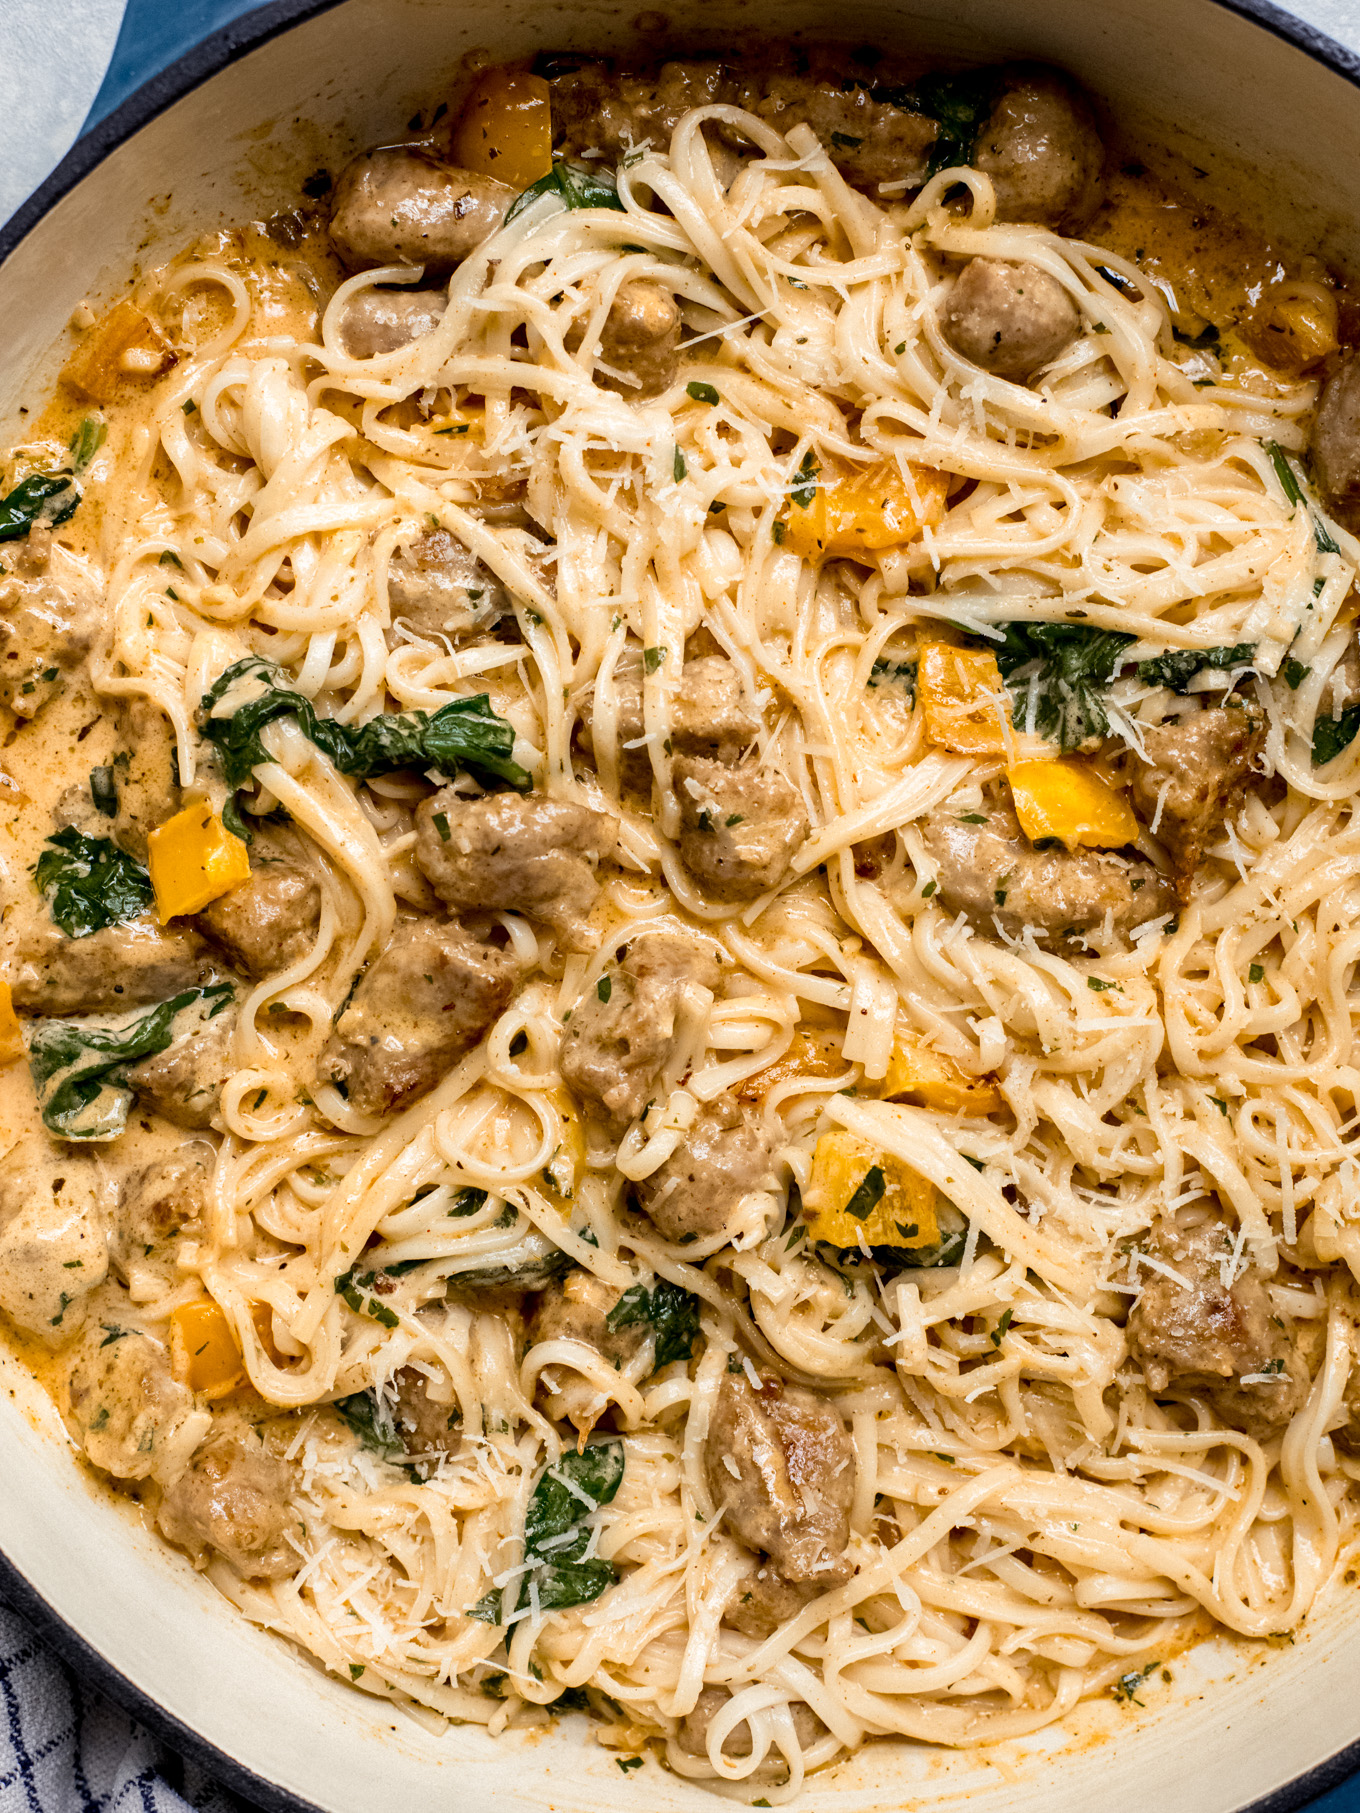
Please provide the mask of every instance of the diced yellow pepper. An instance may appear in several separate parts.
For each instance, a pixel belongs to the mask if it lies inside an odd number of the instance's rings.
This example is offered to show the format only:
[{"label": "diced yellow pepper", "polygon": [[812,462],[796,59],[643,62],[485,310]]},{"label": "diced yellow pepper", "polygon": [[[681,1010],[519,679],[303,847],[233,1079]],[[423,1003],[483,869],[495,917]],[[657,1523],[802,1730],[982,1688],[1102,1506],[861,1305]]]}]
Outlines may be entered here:
[{"label": "diced yellow pepper", "polygon": [[557,1089],[551,1098],[559,1113],[562,1131],[561,1142],[543,1170],[540,1181],[551,1203],[564,1215],[568,1213],[585,1165],[585,1133],[581,1113],[566,1089]]},{"label": "diced yellow pepper", "polygon": [[0,979],[0,1065],[5,1065],[24,1057],[26,1053],[21,1024],[13,1007],[11,987],[8,981]]},{"label": "diced yellow pepper", "polygon": [[941,642],[929,642],[920,647],[917,687],[929,739],[954,754],[1003,754],[1007,746],[1010,709],[996,657],[988,650],[963,650]]},{"label": "diced yellow pepper", "polygon": [[206,1295],[178,1307],[171,1315],[171,1359],[173,1375],[191,1391],[211,1397],[220,1396],[235,1388],[245,1376],[241,1355],[232,1326],[219,1305]]},{"label": "diced yellow pepper", "polygon": [[878,1151],[871,1143],[847,1131],[823,1134],[814,1151],[811,1178],[802,1204],[811,1237],[841,1250],[879,1246],[904,1249],[934,1246],[940,1239],[935,1186],[894,1156]]},{"label": "diced yellow pepper", "polygon": [[102,404],[113,404],[126,384],[156,379],[177,363],[177,356],[155,323],[129,300],[118,303],[88,331],[62,370],[62,379],[74,389]]},{"label": "diced yellow pepper", "polygon": [[1017,817],[1026,836],[1032,840],[1055,839],[1071,850],[1083,845],[1108,848],[1136,841],[1138,825],[1125,797],[1102,780],[1087,764],[1076,759],[1020,762],[1008,770]]},{"label": "diced yellow pepper", "polygon": [[525,72],[497,69],[484,74],[472,90],[450,137],[451,161],[466,169],[495,178],[521,191],[550,172],[552,165],[552,134],[549,85],[545,79]]},{"label": "diced yellow pepper", "polygon": [[928,1046],[919,1034],[898,1032],[882,1089],[885,1099],[908,1098],[930,1108],[949,1113],[992,1114],[1003,1107],[1003,1095],[990,1076],[974,1077],[963,1071],[952,1058]]},{"label": "diced yellow pepper", "polygon": [[780,1059],[749,1077],[740,1087],[740,1098],[745,1101],[758,1101],[779,1084],[798,1077],[827,1078],[846,1072],[847,1065],[842,1053],[843,1031],[828,1029],[796,1030],[788,1048]]},{"label": "diced yellow pepper", "polygon": [[793,496],[780,521],[782,545],[805,559],[854,558],[907,544],[943,517],[949,476],[926,466],[909,465],[912,483],[909,487],[896,460],[885,459],[864,470],[829,465],[807,481],[816,487],[806,506]]},{"label": "diced yellow pepper", "polygon": [[1242,331],[1254,350],[1274,369],[1300,374],[1338,349],[1336,302],[1331,298],[1308,292],[1265,298],[1260,309]]},{"label": "diced yellow pepper", "polygon": [[161,924],[177,916],[191,914],[250,879],[249,853],[244,842],[226,830],[221,820],[205,802],[196,802],[153,830],[148,839],[148,865]]}]

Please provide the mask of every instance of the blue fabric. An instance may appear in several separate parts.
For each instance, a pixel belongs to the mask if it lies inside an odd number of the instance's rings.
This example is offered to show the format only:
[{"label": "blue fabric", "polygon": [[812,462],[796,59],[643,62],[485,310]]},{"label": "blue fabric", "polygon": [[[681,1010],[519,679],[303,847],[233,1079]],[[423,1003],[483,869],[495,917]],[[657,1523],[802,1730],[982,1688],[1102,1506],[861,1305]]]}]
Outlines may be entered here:
[{"label": "blue fabric", "polygon": [[200,1768],[165,1751],[149,1732],[99,1693],[84,1685],[7,1604],[0,1600],[0,1813],[223,1813],[250,1813],[245,1802],[207,1777]]},{"label": "blue fabric", "polygon": [[262,0],[129,0],[107,74],[86,118],[85,130],[102,120],[148,79],[195,47],[213,32],[256,8]]}]

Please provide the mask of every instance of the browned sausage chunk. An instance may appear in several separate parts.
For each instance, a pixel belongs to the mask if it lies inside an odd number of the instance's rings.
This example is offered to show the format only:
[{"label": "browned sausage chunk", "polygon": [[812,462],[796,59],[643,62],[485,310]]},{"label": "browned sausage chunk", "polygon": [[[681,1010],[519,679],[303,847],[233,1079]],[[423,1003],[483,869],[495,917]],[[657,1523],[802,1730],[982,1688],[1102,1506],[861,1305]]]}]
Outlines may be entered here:
[{"label": "browned sausage chunk", "polygon": [[744,1197],[771,1186],[771,1145],[762,1121],[746,1116],[732,1096],[724,1095],[702,1108],[675,1152],[636,1188],[639,1206],[666,1240],[682,1243],[719,1233],[729,1225]]},{"label": "browned sausage chunk", "polygon": [[[736,666],[723,656],[709,655],[685,662],[671,709],[670,745],[676,754],[706,757],[730,765],[735,763],[758,735],[761,723],[746,700]],[[642,672],[632,666],[616,675],[618,754],[620,775],[626,785],[643,792],[651,785],[652,767],[648,749],[640,743],[645,734]],[[582,727],[581,742],[594,755],[593,727],[588,723]]]},{"label": "browned sausage chunk", "polygon": [[382,1115],[404,1107],[434,1086],[459,1058],[480,1041],[511,1000],[516,972],[513,960],[502,950],[477,942],[455,924],[414,919],[398,926],[387,949],[370,965],[339,1018],[321,1059],[320,1074],[345,1084],[349,1103],[363,1115]]},{"label": "browned sausage chunk", "polygon": [[[707,1754],[709,1726],[733,1697],[727,1688],[711,1687],[703,1690],[692,1712],[683,1719],[676,1741],[681,1750],[696,1756]],[[807,1748],[826,1732],[826,1727],[804,1701],[792,1701],[790,1710],[799,1743]],[[742,1757],[751,1755],[752,1745],[749,1727],[741,1722],[722,1743],[722,1754],[731,1757]]]},{"label": "browned sausage chunk", "polygon": [[195,923],[222,951],[230,965],[256,980],[290,967],[310,949],[315,939],[322,904],[319,885],[304,869],[262,842],[257,832],[250,880],[216,900],[195,917]]},{"label": "browned sausage chunk", "polygon": [[655,74],[613,74],[602,64],[586,64],[556,76],[551,83],[551,110],[556,147],[571,155],[600,151],[616,160],[628,148],[648,141],[657,150],[666,150],[677,122],[685,112],[729,97],[731,77],[719,62],[674,61],[663,64]]},{"label": "browned sausage chunk", "polygon": [[833,163],[850,183],[875,193],[879,184],[903,181],[913,189],[925,180],[928,156],[939,132],[937,121],[874,94],[865,84],[844,77],[843,72],[810,74],[788,71],[769,77],[753,77],[743,85],[737,102],[785,134],[796,124],[810,125]]},{"label": "browned sausage chunk", "polygon": [[709,950],[691,940],[666,933],[652,933],[634,938],[620,964],[578,1001],[564,1031],[560,1059],[563,1079],[587,1104],[597,1108],[618,1134],[645,1109],[672,1048],[678,1012],[686,986],[715,989],[719,978],[718,963]]},{"label": "browned sausage chunk", "polygon": [[391,614],[422,634],[451,634],[480,625],[509,609],[509,597],[500,581],[466,548],[444,529],[428,530],[394,553],[388,568],[388,595]]},{"label": "browned sausage chunk", "polygon": [[355,297],[347,307],[341,323],[341,340],[345,351],[353,358],[368,358],[398,350],[430,332],[441,320],[447,305],[447,294],[442,290],[370,289]]},{"label": "browned sausage chunk", "polygon": [[1216,838],[1227,818],[1240,808],[1252,768],[1265,743],[1265,722],[1246,708],[1219,707],[1203,709],[1177,721],[1146,729],[1142,735],[1148,763],[1134,766],[1131,791],[1135,805],[1149,822],[1157,818],[1157,834],[1172,855],[1174,887],[1181,904],[1189,900],[1194,875],[1207,846]]},{"label": "browned sausage chunk", "polygon": [[680,311],[671,292],[652,281],[636,280],[623,284],[609,310],[601,333],[598,358],[607,369],[600,372],[601,383],[627,397],[652,398],[667,390],[674,381],[677,369],[681,326]]},{"label": "browned sausage chunk", "polygon": [[156,1521],[167,1539],[186,1549],[199,1567],[207,1564],[209,1550],[215,1550],[246,1578],[278,1579],[296,1572],[302,1558],[298,1549],[286,1541],[286,1530],[298,1531],[298,1519],[289,1506],[290,1475],[286,1466],[263,1449],[233,1436],[216,1436],[196,1453],[189,1467],[163,1499]]},{"label": "browned sausage chunk", "polygon": [[1307,1367],[1275,1312],[1261,1275],[1250,1267],[1231,1284],[1225,1283],[1234,1246],[1233,1230],[1226,1222],[1210,1219],[1187,1231],[1164,1219],[1153,1231],[1148,1251],[1173,1269],[1183,1284],[1159,1271],[1145,1271],[1142,1292],[1127,1322],[1130,1351],[1142,1365],[1151,1392],[1192,1393],[1206,1397],[1223,1423],[1265,1440],[1288,1422],[1305,1400],[1310,1385]]},{"label": "browned sausage chunk", "polygon": [[14,1005],[29,1012],[56,1015],[111,1012],[162,1001],[199,984],[209,973],[204,942],[189,930],[163,930],[148,919],[104,928],[82,938],[68,938],[52,923],[39,924],[20,941],[12,990]]},{"label": "browned sausage chunk", "polygon": [[133,696],[114,702],[113,715],[123,747],[115,761],[113,775],[118,807],[112,830],[115,841],[145,863],[150,832],[180,810],[182,802],[174,734],[168,719],[154,703],[143,696]]},{"label": "browned sausage chunk", "polygon": [[[545,1288],[535,1299],[527,1330],[530,1344],[568,1339],[582,1343],[617,1371],[632,1361],[651,1337],[651,1331],[644,1323],[631,1323],[611,1329],[607,1320],[623,1293],[581,1268]],[[606,1402],[588,1379],[565,1368],[547,1367],[540,1376],[549,1416],[568,1418],[579,1430],[588,1431],[602,1412]]]},{"label": "browned sausage chunk", "polygon": [[618,823],[612,816],[569,801],[504,793],[468,800],[445,787],[416,810],[416,862],[436,892],[455,910],[520,910],[548,925],[572,950],[589,949],[587,916],[599,892],[594,865],[614,849]]},{"label": "browned sausage chunk", "polygon": [[855,1481],[854,1450],[835,1405],[807,1389],[767,1377],[758,1392],[743,1372],[725,1374],[711,1420],[705,1450],[706,1477],[715,1501],[725,1505],[728,1527],[742,1543],[765,1554],[785,1581],[827,1589],[848,1580],[853,1570],[846,1554]]},{"label": "browned sausage chunk", "polygon": [[1311,438],[1311,465],[1321,500],[1331,514],[1353,531],[1360,527],[1360,361],[1351,352],[1324,387],[1314,422]]},{"label": "browned sausage chunk", "polygon": [[978,825],[955,813],[937,810],[921,822],[925,847],[937,867],[938,900],[948,915],[963,913],[983,935],[996,936],[998,926],[1011,938],[1031,927],[1039,943],[1053,949],[1081,942],[1087,934],[1101,935],[1107,924],[1115,937],[1126,937],[1131,929],[1171,909],[1172,893],[1152,865],[1092,851],[1037,850],[1024,836],[1012,809],[991,803],[984,808],[985,823]]},{"label": "browned sausage chunk", "polygon": [[1062,353],[1080,332],[1080,314],[1058,280],[1033,264],[974,258],[963,270],[949,296],[942,323],[943,336],[959,354],[990,373],[1023,382]]},{"label": "browned sausage chunk", "polygon": [[1072,80],[1060,71],[1040,65],[1016,64],[1006,69],[1004,91],[979,137],[974,157],[975,167],[992,178],[999,220],[1035,222],[1066,232],[1077,232],[1094,213],[1100,202],[1104,148],[1086,97]]},{"label": "browned sausage chunk", "polygon": [[177,1017],[175,1037],[165,1050],[142,1060],[127,1071],[127,1080],[144,1108],[152,1109],[179,1127],[202,1131],[210,1126],[219,1108],[221,1089],[235,1067],[231,1044],[237,1015],[234,1008],[214,1002],[197,1002]]},{"label": "browned sausage chunk", "polygon": [[782,775],[753,768],[731,768],[718,761],[696,757],[675,760],[673,778],[681,816],[679,850],[682,863],[699,885],[720,899],[739,901],[752,899],[779,885],[809,828],[801,797]]},{"label": "browned sausage chunk", "polygon": [[516,192],[509,185],[440,162],[423,152],[398,147],[378,150],[359,156],[346,167],[336,185],[330,230],[332,241],[345,264],[352,269],[398,264],[423,265],[427,277],[445,276],[500,226]]},{"label": "browned sausage chunk", "polygon": [[127,1175],[122,1184],[110,1242],[111,1257],[124,1276],[130,1267],[152,1257],[188,1228],[197,1227],[206,1209],[212,1149],[206,1142],[192,1142],[170,1157],[144,1166]]},{"label": "browned sausage chunk", "polygon": [[452,1381],[441,1367],[435,1380],[419,1367],[408,1364],[393,1376],[396,1400],[392,1420],[407,1456],[412,1458],[415,1474],[423,1479],[435,1470],[441,1457],[456,1452],[462,1445],[461,1412],[454,1394]]},{"label": "browned sausage chunk", "polygon": [[34,529],[24,544],[1,563],[6,570],[0,578],[0,704],[29,721],[60,691],[84,659],[98,634],[102,619],[103,601],[87,574],[46,529]]}]

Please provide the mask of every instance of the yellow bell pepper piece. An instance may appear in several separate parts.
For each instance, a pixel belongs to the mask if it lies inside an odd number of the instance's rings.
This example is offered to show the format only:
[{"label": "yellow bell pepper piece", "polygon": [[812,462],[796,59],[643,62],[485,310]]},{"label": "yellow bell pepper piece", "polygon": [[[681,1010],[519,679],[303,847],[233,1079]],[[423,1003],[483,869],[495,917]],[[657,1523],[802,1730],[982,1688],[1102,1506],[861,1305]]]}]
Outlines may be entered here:
[{"label": "yellow bell pepper piece", "polygon": [[488,71],[475,85],[450,136],[451,161],[463,168],[498,179],[521,191],[549,173],[552,167],[552,134],[549,85],[543,78],[524,72],[501,69]]},{"label": "yellow bell pepper piece", "polygon": [[780,1059],[749,1077],[740,1087],[739,1094],[742,1101],[758,1101],[779,1084],[797,1077],[828,1078],[845,1073],[847,1065],[842,1053],[843,1031],[830,1029],[800,1030],[795,1032],[787,1050]]},{"label": "yellow bell pepper piece", "polygon": [[807,480],[816,487],[806,506],[793,497],[780,520],[782,545],[809,561],[840,557],[857,558],[907,544],[943,517],[949,476],[931,468],[912,464],[909,468],[912,483],[909,487],[896,460],[885,459],[864,470],[828,466]]},{"label": "yellow bell pepper piece", "polygon": [[204,801],[189,806],[151,832],[148,841],[148,865],[161,925],[177,916],[191,914],[250,879],[249,855],[245,843],[228,831]]},{"label": "yellow bell pepper piece", "polygon": [[809,1184],[803,1200],[804,1214],[811,1237],[841,1250],[878,1246],[906,1249],[933,1246],[940,1240],[935,1186],[894,1156],[877,1151],[871,1143],[846,1131],[825,1134],[817,1141]]},{"label": "yellow bell pepper piece", "polygon": [[557,1089],[551,1098],[559,1114],[562,1132],[561,1143],[542,1171],[540,1181],[551,1203],[565,1216],[573,1199],[585,1166],[586,1145],[583,1121],[579,1110],[566,1089]]},{"label": "yellow bell pepper piece", "polygon": [[908,1098],[930,1108],[949,1113],[991,1114],[1003,1107],[1003,1095],[990,1076],[974,1077],[963,1071],[952,1058],[929,1047],[917,1033],[898,1033],[882,1088],[885,1099]]},{"label": "yellow bell pepper piece", "polygon": [[13,1007],[11,987],[8,981],[0,980],[0,1065],[5,1065],[24,1057],[26,1053],[21,1024]]},{"label": "yellow bell pepper piece", "polygon": [[1086,764],[1078,760],[1059,759],[1018,763],[1008,770],[1017,817],[1026,836],[1032,840],[1057,839],[1069,850],[1082,846],[1115,847],[1136,841],[1138,825],[1125,797],[1107,784]]},{"label": "yellow bell pepper piece", "polygon": [[178,1307],[171,1315],[171,1357],[173,1375],[193,1392],[212,1397],[220,1396],[234,1388],[245,1377],[241,1354],[231,1323],[215,1300],[205,1296]]},{"label": "yellow bell pepper piece", "polygon": [[105,405],[115,403],[126,384],[151,381],[170,369],[177,361],[177,356],[155,323],[129,300],[117,303],[84,336],[61,373],[63,381],[87,397]]},{"label": "yellow bell pepper piece", "polygon": [[924,643],[919,653],[917,687],[929,739],[954,754],[1003,754],[1007,748],[1010,718],[1009,702],[995,655],[986,650],[974,651],[956,648],[941,642]]}]

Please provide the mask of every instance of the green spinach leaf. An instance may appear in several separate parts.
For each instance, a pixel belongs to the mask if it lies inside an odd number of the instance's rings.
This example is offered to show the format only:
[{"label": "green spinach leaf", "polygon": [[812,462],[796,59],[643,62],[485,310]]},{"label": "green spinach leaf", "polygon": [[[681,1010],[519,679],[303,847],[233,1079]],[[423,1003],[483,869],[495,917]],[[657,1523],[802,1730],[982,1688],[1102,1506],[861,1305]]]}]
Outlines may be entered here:
[{"label": "green spinach leaf", "polygon": [[954,72],[931,72],[907,88],[878,85],[872,91],[874,98],[926,116],[938,122],[939,130],[927,161],[926,174],[928,179],[943,169],[970,165],[975,154],[977,140],[999,97],[1002,82],[994,68]]},{"label": "green spinach leaf", "polygon": [[1312,750],[1313,766],[1321,766],[1331,761],[1352,743],[1360,729],[1360,705],[1353,705],[1344,709],[1339,717],[1321,716],[1315,717]]},{"label": "green spinach leaf", "polygon": [[72,517],[81,500],[81,493],[70,472],[32,473],[12,489],[0,502],[0,543],[25,538],[35,526],[54,528]]},{"label": "green spinach leaf", "polygon": [[123,1131],[133,1094],[126,1075],[135,1063],[166,1050],[175,1035],[175,1022],[182,1013],[196,1009],[206,1022],[225,1009],[234,997],[234,987],[228,983],[184,991],[121,1028],[98,1027],[73,1021],[45,1020],[38,1024],[30,1037],[29,1062],[44,1126],[59,1138],[75,1141],[95,1141],[113,1139]]},{"label": "green spinach leaf", "polygon": [[[531,788],[532,776],[512,759],[514,733],[511,725],[491,710],[488,694],[453,700],[435,713],[383,714],[355,727],[317,716],[309,700],[288,686],[280,669],[252,655],[230,666],[202,699],[199,720],[204,736],[216,745],[227,785],[234,790],[249,782],[256,766],[270,759],[259,737],[264,726],[278,718],[293,717],[306,737],[333,761],[341,772],[361,780],[403,768],[438,768],[448,776],[465,769],[487,785],[504,784],[522,792]],[[233,693],[238,700],[233,709],[218,713],[219,706],[233,704]]]},{"label": "green spinach leaf", "polygon": [[606,1317],[606,1327],[612,1331],[621,1327],[640,1324],[650,1326],[655,1332],[654,1368],[658,1369],[677,1360],[688,1360],[699,1332],[698,1300],[692,1294],[664,1279],[658,1278],[650,1291],[641,1283],[627,1289]]},{"label": "green spinach leaf", "polygon": [[567,1449],[555,1465],[546,1467],[536,1482],[526,1510],[523,1559],[532,1565],[501,1593],[488,1593],[467,1615],[489,1622],[502,1622],[520,1606],[531,1603],[530,1582],[535,1586],[540,1610],[557,1609],[594,1600],[617,1581],[617,1571],[611,1562],[586,1555],[593,1531],[587,1520],[596,1509],[613,1501],[623,1477],[625,1461],[622,1441],[615,1438],[589,1444],[584,1450]]},{"label": "green spinach leaf", "polygon": [[153,892],[147,869],[108,839],[91,838],[70,826],[51,836],[33,869],[36,886],[47,897],[52,918],[69,939],[84,937],[109,926],[139,917],[152,901]]},{"label": "green spinach leaf", "polygon": [[1055,622],[1010,621],[996,626],[1003,633],[1001,642],[980,637],[975,645],[992,650],[1013,697],[1013,713],[1017,728],[1029,728],[1029,698],[1034,697],[1034,730],[1064,749],[1075,747],[1090,737],[1107,735],[1110,726],[1102,695],[1135,637],[1089,625]]},{"label": "green spinach leaf", "polygon": [[624,211],[613,180],[606,172],[590,170],[555,157],[552,170],[524,190],[511,205],[506,215],[504,224],[509,225],[536,200],[547,194],[559,195],[568,209],[605,208]]},{"label": "green spinach leaf", "polygon": [[1165,686],[1179,694],[1188,693],[1190,681],[1199,673],[1206,670],[1225,670],[1248,665],[1255,656],[1255,645],[1245,643],[1199,650],[1169,650],[1161,655],[1137,664],[1137,677],[1146,684]]},{"label": "green spinach leaf", "polygon": [[364,1447],[387,1460],[404,1458],[405,1452],[390,1411],[380,1397],[370,1388],[334,1402],[334,1408],[349,1427],[360,1437]]}]

